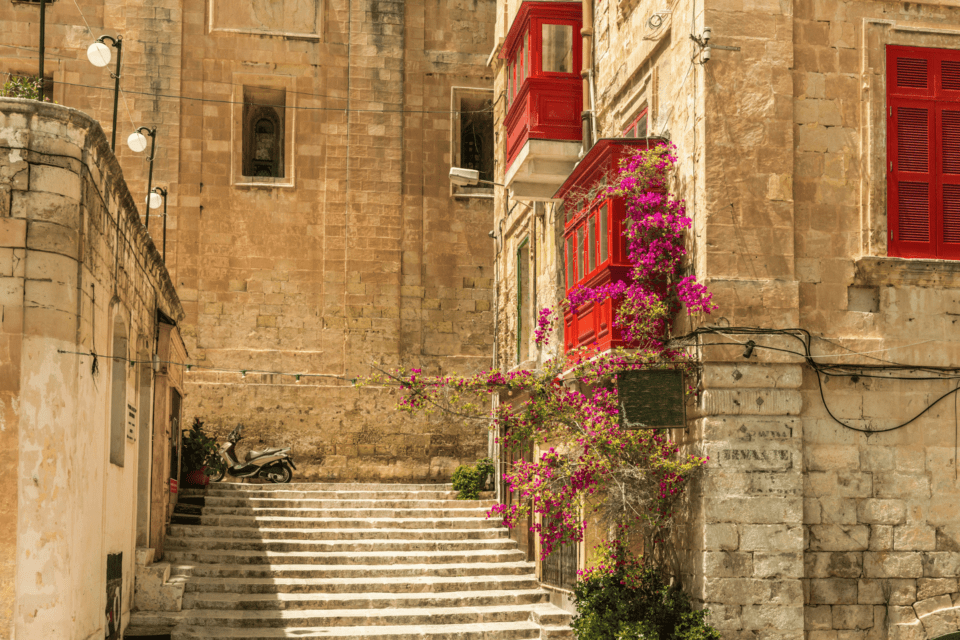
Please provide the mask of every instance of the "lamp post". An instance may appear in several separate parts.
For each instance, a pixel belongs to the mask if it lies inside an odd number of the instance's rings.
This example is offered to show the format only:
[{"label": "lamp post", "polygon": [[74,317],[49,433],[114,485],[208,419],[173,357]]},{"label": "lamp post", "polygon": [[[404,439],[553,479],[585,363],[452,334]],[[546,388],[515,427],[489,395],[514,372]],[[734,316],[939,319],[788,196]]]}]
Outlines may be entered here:
[{"label": "lamp post", "polygon": [[105,40],[109,40],[112,46],[117,49],[116,71],[114,75],[115,81],[115,87],[113,109],[113,124],[111,140],[111,149],[115,152],[116,131],[120,78],[120,74],[122,51],[122,35],[114,37],[103,35],[88,47],[87,52],[88,59],[95,67],[104,67],[110,62],[111,56],[110,49],[104,43]]},{"label": "lamp post", "polygon": [[153,189],[152,186],[152,177],[155,155],[156,128],[151,129],[142,125],[126,139],[128,146],[133,152],[140,153],[146,148],[146,136],[150,136],[151,140],[151,146],[149,159],[148,182],[148,207],[146,213],[146,221],[145,226],[148,230],[149,224],[149,208],[158,208],[152,206]]},{"label": "lamp post", "polygon": [[46,0],[40,0],[40,22],[39,27],[40,31],[39,40],[39,76],[38,99],[40,102],[44,102],[44,75],[45,41],[45,22]]},{"label": "lamp post", "polygon": [[156,187],[150,195],[150,208],[159,208],[159,205],[153,197],[159,195],[163,202],[163,208],[162,221],[163,226],[162,241],[162,257],[165,264],[165,255],[167,228],[167,197],[168,193],[166,189],[161,187]]}]

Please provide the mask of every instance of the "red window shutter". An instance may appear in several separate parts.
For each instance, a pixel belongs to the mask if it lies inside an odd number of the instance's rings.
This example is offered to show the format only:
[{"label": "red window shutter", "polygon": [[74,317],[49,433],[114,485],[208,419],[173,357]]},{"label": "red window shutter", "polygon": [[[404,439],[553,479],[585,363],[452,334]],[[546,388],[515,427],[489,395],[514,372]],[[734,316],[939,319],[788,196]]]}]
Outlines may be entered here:
[{"label": "red window shutter", "polygon": [[940,68],[930,57],[929,52],[936,50],[899,46],[887,46],[887,81],[888,95],[893,95],[907,97],[932,97],[934,93],[934,71]]},{"label": "red window shutter", "polygon": [[904,257],[936,257],[936,243],[933,232],[936,228],[935,186],[932,151],[935,147],[933,112],[929,105],[917,100],[896,100],[892,107],[890,135],[891,178],[889,182],[888,203],[890,234],[890,255]]},{"label": "red window shutter", "polygon": [[960,91],[960,59],[956,60],[941,60],[941,86],[943,90],[950,91]]},{"label": "red window shutter", "polygon": [[[941,205],[939,257],[946,258],[960,258],[960,103],[948,104],[938,106],[940,121],[940,135],[938,136],[940,145],[940,171],[939,180],[941,191],[939,200]],[[944,75],[944,86],[948,82]]]},{"label": "red window shutter", "polygon": [[900,88],[909,88],[926,89],[928,86],[928,77],[929,73],[927,60],[897,56],[896,61],[896,75],[897,81],[896,86]]},{"label": "red window shutter", "polygon": [[889,172],[888,187],[888,223],[890,234],[889,253],[893,256],[920,258],[960,259],[960,50],[894,46],[887,46],[888,147]]}]

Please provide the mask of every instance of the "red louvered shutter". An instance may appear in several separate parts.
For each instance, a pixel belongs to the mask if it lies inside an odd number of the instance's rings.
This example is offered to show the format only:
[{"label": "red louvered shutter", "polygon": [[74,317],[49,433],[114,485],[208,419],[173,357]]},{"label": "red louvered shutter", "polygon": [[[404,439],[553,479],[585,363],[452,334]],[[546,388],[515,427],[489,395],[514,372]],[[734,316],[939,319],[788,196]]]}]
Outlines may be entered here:
[{"label": "red louvered shutter", "polygon": [[888,128],[888,207],[889,255],[900,257],[960,259],[960,50],[889,46],[887,50]]},{"label": "red louvered shutter", "polygon": [[892,134],[890,142],[891,176],[888,194],[890,216],[888,222],[891,231],[890,254],[901,257],[936,257],[935,228],[935,188],[932,151],[935,147],[933,113],[923,102],[915,100],[898,100],[892,109]]},{"label": "red louvered shutter", "polygon": [[939,235],[940,245],[938,253],[941,258],[960,258],[960,103],[944,106],[938,105],[940,121],[938,140],[940,144],[940,171],[939,180],[941,191],[940,195],[941,211]]},{"label": "red louvered shutter", "polygon": [[960,51],[944,52],[945,58],[941,60],[939,69],[938,104],[939,181],[941,190],[939,199],[941,207],[938,256],[942,258],[960,259]]}]

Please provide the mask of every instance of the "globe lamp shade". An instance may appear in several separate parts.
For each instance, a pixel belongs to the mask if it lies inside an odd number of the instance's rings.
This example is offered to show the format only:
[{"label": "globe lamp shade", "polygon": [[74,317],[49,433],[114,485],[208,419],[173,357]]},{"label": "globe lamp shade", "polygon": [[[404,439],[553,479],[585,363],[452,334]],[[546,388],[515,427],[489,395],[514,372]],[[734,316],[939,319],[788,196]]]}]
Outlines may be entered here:
[{"label": "globe lamp shade", "polygon": [[133,151],[139,153],[144,151],[147,146],[147,139],[145,135],[139,132],[134,132],[128,136],[127,143],[129,148]]},{"label": "globe lamp shade", "polygon": [[163,199],[161,195],[157,193],[150,193],[148,201],[150,209],[159,209],[163,203]]},{"label": "globe lamp shade", "polygon": [[111,61],[111,54],[110,49],[106,44],[99,42],[95,42],[87,48],[87,56],[89,61],[96,67],[105,67]]}]

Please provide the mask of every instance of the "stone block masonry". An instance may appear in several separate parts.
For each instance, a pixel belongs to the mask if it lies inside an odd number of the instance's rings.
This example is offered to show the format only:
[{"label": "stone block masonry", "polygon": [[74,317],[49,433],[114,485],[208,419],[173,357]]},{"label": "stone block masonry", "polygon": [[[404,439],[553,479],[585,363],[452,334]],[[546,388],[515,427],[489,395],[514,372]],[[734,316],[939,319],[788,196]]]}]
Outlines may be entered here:
[{"label": "stone block masonry", "polygon": [[[121,1],[107,9],[81,0],[78,6],[94,32],[124,34],[124,72],[117,154],[138,202],[146,195],[146,163],[122,144],[134,124],[158,128],[154,183],[169,189],[166,263],[185,307],[181,328],[190,361],[215,369],[322,373],[350,378],[369,374],[371,362],[420,368],[429,373],[472,372],[490,366],[493,244],[487,236],[493,207],[488,198],[453,198],[447,177],[459,131],[451,108],[454,89],[490,90],[492,79],[486,64],[495,17],[493,0],[473,4],[350,0],[298,3],[216,1],[194,5]],[[343,399],[343,391],[332,385],[314,386],[294,399],[284,377],[249,377],[241,387],[239,374],[202,377],[195,368],[186,378],[185,425],[198,415],[215,429],[229,429],[240,420],[252,426],[247,438],[295,443],[295,454],[304,460],[341,459],[359,475],[374,479],[379,468],[392,479],[415,457],[419,480],[449,472],[452,462],[472,463],[485,452],[486,433],[450,435],[427,423],[406,422],[409,439],[373,454],[338,433],[340,418],[324,417],[315,409],[355,403],[360,420],[349,429],[381,424],[394,414],[394,402]],[[57,60],[54,97],[59,103],[87,110],[108,128],[113,115],[111,94],[77,85],[101,86],[106,80],[85,59],[75,5],[48,12],[46,47]],[[244,175],[244,120],[250,96],[282,96],[281,177]],[[35,48],[25,4],[0,6],[1,44]],[[325,471],[311,462],[301,471],[311,478],[324,478]],[[148,227],[159,245],[161,218],[151,217]],[[14,71],[31,69],[35,61],[13,58]],[[286,393],[290,402],[272,402]]]},{"label": "stone block masonry", "polygon": [[[159,252],[140,222],[137,208],[101,127],[84,113],[57,105],[8,98],[0,99],[0,275],[0,492],[0,634],[5,638],[103,638],[109,558],[121,560],[112,567],[118,582],[109,590],[116,628],[130,613],[133,591],[135,540],[162,546],[171,462],[168,456],[180,443],[170,438],[171,411],[154,413],[154,390],[161,398],[173,385],[161,384],[151,365],[155,355],[162,361],[155,337],[162,331],[176,336],[175,324],[184,314]],[[150,529],[151,497],[159,513]],[[149,476],[160,476],[151,491]],[[161,317],[168,319],[165,330],[159,327]]]},{"label": "stone block masonry", "polygon": [[[960,630],[956,609],[960,520],[955,397],[930,405],[956,388],[953,371],[960,363],[960,263],[953,259],[919,259],[889,243],[904,231],[887,218],[900,206],[890,176],[900,152],[916,141],[918,157],[940,162],[918,139],[896,132],[889,96],[889,46],[960,50],[960,9],[947,3],[710,0],[664,4],[653,0],[593,1],[593,28],[583,30],[592,45],[593,112],[599,137],[619,137],[645,121],[648,136],[664,136],[676,149],[676,173],[668,189],[684,202],[692,222],[685,271],[709,286],[718,309],[709,315],[678,318],[672,330],[678,337],[706,324],[717,330],[690,349],[702,365],[686,430],[670,433],[691,452],[711,457],[693,491],[679,532],[682,581],[728,640],[928,640]],[[565,217],[552,205],[527,211],[504,198],[496,201],[496,220],[507,237],[498,272],[498,349],[512,357],[524,324],[518,315],[518,246],[543,220],[552,241],[530,253],[534,306],[563,305],[565,279],[561,236]],[[505,139],[507,68],[492,58],[498,73],[498,134]],[[499,2],[498,36],[506,36],[519,2]],[[709,28],[715,48],[708,62],[690,39]],[[810,333],[809,360],[800,341],[765,332],[797,328]],[[818,375],[811,362],[866,367]],[[948,211],[950,194],[932,196],[931,208]],[[530,358],[531,363],[557,352],[556,341]],[[918,367],[946,367],[945,375]]]}]

